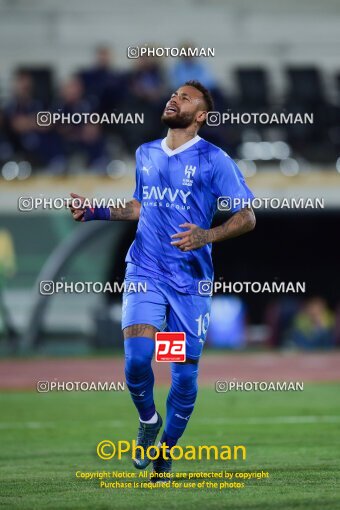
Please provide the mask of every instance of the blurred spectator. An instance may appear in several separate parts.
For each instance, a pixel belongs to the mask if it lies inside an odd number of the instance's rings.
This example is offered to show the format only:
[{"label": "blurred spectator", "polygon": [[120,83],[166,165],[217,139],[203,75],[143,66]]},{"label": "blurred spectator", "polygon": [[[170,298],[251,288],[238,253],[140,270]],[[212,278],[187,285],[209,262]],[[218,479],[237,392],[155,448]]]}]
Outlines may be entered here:
[{"label": "blurred spectator", "polygon": [[53,168],[59,163],[61,147],[59,142],[52,127],[40,127],[37,123],[37,113],[45,109],[40,102],[33,97],[33,81],[29,72],[25,71],[18,71],[15,75],[12,95],[4,107],[3,120],[5,137],[5,141],[9,143],[10,149],[6,149],[8,153],[6,158],[22,159],[27,160],[35,166],[43,166],[46,168]]},{"label": "blurred spectator", "polygon": [[165,86],[163,74],[158,57],[142,56],[135,60],[135,68],[131,73],[129,79],[129,88],[132,95],[136,98],[141,99],[152,105],[157,104],[164,97],[165,91]]},{"label": "blurred spectator", "polygon": [[326,301],[318,296],[307,301],[302,309],[297,315],[293,323],[291,331],[288,337],[290,343],[302,349],[320,349],[331,348],[335,346],[334,329],[334,316],[327,306]]},{"label": "blurred spectator", "polygon": [[[63,124],[59,123],[56,128],[60,141],[60,152],[59,156],[65,158],[65,164],[73,155],[84,155],[86,159],[85,164],[94,170],[99,172],[105,170],[109,160],[105,138],[100,124],[81,123],[79,124]],[[85,98],[83,85],[81,79],[77,76],[72,76],[62,85],[60,93],[60,100],[53,109],[62,113],[65,119],[67,115],[71,116],[76,113],[80,114],[93,112],[92,106],[89,100]]]},{"label": "blurred spectator", "polygon": [[96,49],[95,56],[95,61],[93,67],[80,73],[79,76],[83,83],[85,94],[90,97],[99,98],[111,78],[111,56],[110,49],[105,46],[101,46]]},{"label": "blurred spectator", "polygon": [[33,84],[32,79],[29,73],[22,71],[17,71],[15,74],[12,94],[9,100],[4,106],[4,116],[3,120],[4,124],[5,136],[11,145],[14,152],[19,157],[35,162],[39,162],[40,158],[41,139],[38,132],[36,120],[36,115],[38,111],[42,110],[42,104],[33,98]]},{"label": "blurred spectator", "polygon": [[112,64],[111,51],[108,46],[100,46],[96,48],[94,66],[80,72],[79,76],[82,82],[84,89],[84,94],[90,101],[94,109],[100,113],[104,112],[109,113],[114,109],[119,107],[126,93],[125,80],[125,75],[114,68]]}]

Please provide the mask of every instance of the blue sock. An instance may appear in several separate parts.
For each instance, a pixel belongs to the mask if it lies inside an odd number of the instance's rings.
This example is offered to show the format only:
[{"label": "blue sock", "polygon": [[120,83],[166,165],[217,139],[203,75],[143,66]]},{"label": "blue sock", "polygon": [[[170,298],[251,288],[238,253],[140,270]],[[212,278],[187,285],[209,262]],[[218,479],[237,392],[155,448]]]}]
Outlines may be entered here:
[{"label": "blue sock", "polygon": [[133,401],[138,411],[141,420],[146,421],[150,419],[156,413],[153,395],[154,376],[151,363],[155,347],[155,343],[153,339],[145,337],[135,337],[124,340],[125,360],[125,371],[126,381]]},{"label": "blue sock", "polygon": [[170,449],[177,444],[178,439],[168,436],[164,429],[160,442],[161,444],[165,443],[169,448]]},{"label": "blue sock", "polygon": [[167,414],[165,428],[161,441],[166,443],[170,447],[174,446],[182,435],[188,423],[190,416],[193,411],[198,389],[197,381],[198,373],[198,365],[185,363],[172,363],[172,382],[167,401]]}]

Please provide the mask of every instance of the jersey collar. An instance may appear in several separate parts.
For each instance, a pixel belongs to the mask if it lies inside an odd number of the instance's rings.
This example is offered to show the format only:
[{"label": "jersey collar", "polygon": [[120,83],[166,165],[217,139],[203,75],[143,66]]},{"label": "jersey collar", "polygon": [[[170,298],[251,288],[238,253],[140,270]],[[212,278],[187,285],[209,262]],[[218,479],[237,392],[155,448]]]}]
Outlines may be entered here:
[{"label": "jersey collar", "polygon": [[168,147],[166,143],[166,138],[164,138],[161,142],[161,146],[163,150],[169,157],[180,153],[184,151],[190,147],[198,142],[202,138],[198,135],[196,135],[196,136],[187,142],[183,144],[177,148],[173,150]]}]

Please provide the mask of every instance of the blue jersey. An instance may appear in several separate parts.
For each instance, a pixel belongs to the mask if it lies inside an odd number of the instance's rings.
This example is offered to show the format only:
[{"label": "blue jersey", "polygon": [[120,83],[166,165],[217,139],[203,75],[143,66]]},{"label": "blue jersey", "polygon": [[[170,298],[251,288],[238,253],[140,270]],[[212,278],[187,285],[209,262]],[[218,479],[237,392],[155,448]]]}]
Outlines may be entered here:
[{"label": "blue jersey", "polygon": [[[184,223],[192,223],[204,229],[209,229],[214,215],[217,209],[217,201],[219,197],[230,197],[231,201],[236,198],[245,200],[254,198],[236,164],[223,150],[197,136],[175,150],[168,149],[165,139],[153,141],[142,145],[136,150],[136,188],[133,197],[141,203],[140,217],[135,239],[130,248],[126,258],[128,275],[151,277],[167,283],[180,292],[191,294],[199,294],[199,281],[213,280],[213,270],[211,254],[211,243],[193,251],[183,252],[171,244],[171,235],[187,230],[178,226]],[[233,213],[243,206],[230,207]]]}]

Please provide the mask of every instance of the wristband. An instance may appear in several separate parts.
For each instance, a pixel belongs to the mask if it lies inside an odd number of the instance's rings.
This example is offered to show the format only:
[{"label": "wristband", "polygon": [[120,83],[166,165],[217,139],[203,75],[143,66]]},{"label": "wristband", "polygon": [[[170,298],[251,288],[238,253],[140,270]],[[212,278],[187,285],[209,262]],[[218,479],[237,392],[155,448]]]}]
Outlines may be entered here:
[{"label": "wristband", "polygon": [[108,207],[95,207],[93,208],[87,207],[83,216],[82,221],[87,222],[85,221],[100,220],[110,220],[110,208]]}]

